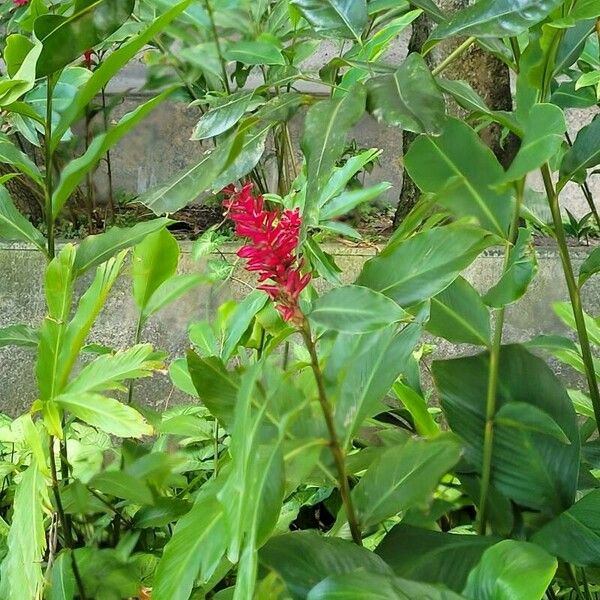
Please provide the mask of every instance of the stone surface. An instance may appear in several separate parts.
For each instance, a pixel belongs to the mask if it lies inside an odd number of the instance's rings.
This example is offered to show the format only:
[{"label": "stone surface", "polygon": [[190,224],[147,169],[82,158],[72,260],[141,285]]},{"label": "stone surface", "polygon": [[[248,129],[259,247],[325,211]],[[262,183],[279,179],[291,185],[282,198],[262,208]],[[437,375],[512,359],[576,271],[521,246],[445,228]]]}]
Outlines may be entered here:
[{"label": "stone surface", "polygon": [[[156,348],[168,351],[171,360],[182,356],[188,346],[187,330],[190,323],[211,317],[221,303],[232,298],[241,299],[249,290],[247,282],[252,282],[251,276],[239,269],[235,274],[236,281],[226,285],[201,287],[167,308],[150,320],[142,335],[142,340],[152,342]],[[40,254],[23,246],[0,246],[0,271],[4,274],[0,283],[0,327],[15,323],[25,323],[37,327],[46,312],[42,291],[44,260]],[[554,315],[551,307],[554,302],[568,299],[559,259],[554,248],[538,248],[540,269],[536,279],[525,297],[508,311],[505,341],[523,341],[537,334],[564,332],[565,328]],[[0,348],[0,410],[14,415],[28,408],[36,395],[34,355],[31,350]],[[125,349],[133,342],[137,312],[130,293],[131,284],[126,271],[115,286],[89,340]],[[153,406],[162,407],[169,403],[185,401],[185,395],[173,389],[166,375],[159,375],[140,383],[136,389],[137,398]],[[341,268],[345,282],[353,281],[365,261],[375,253],[375,248],[336,246],[327,248]],[[502,258],[496,253],[491,252],[481,256],[464,274],[480,291],[489,288],[496,280],[501,270]],[[594,315],[600,315],[600,278],[592,278],[584,288],[584,302],[587,310]],[[192,261],[189,244],[182,244],[181,272],[201,272],[202,265]],[[441,343],[434,354],[438,357],[470,352],[470,348]],[[587,256],[588,248],[572,248],[572,255],[576,267]],[[223,252],[232,259],[235,248],[229,245]],[[86,281],[80,281],[79,292],[84,289]],[[575,381],[572,374],[566,373],[570,381]]]}]

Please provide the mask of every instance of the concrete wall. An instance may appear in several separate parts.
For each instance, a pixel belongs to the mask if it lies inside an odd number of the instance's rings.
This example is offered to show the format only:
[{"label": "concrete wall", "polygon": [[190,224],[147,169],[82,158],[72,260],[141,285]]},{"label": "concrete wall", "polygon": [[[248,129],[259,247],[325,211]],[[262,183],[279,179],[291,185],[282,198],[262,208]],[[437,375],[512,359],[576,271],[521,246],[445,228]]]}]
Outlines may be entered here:
[{"label": "concrete wall", "polygon": [[[36,327],[44,317],[45,308],[42,290],[44,259],[39,253],[20,245],[0,246],[0,271],[3,275],[0,281],[0,327],[15,323],[25,323]],[[565,332],[564,328],[551,310],[552,302],[568,299],[559,259],[554,249],[541,247],[538,252],[540,267],[538,275],[527,294],[520,302],[508,310],[505,340],[522,341],[541,333]],[[143,333],[143,340],[152,342],[156,348],[167,351],[172,359],[182,356],[188,345],[187,330],[189,323],[212,316],[219,304],[232,298],[241,299],[248,293],[248,286],[238,282],[219,286],[206,286],[198,288],[151,319]],[[28,349],[0,348],[0,411],[16,414],[28,408],[36,395],[33,352]],[[130,282],[126,272],[117,283],[91,335],[91,340],[119,349],[132,345],[137,314],[130,292]],[[173,402],[184,401],[186,396],[173,390],[167,375],[158,375],[137,387],[138,397],[157,408]],[[343,279],[352,283],[366,260],[374,254],[374,249],[336,245],[326,249],[332,254],[343,271]],[[502,259],[498,253],[488,252],[480,257],[466,272],[466,276],[479,290],[485,290],[496,281],[501,271]],[[600,278],[589,280],[584,289],[584,299],[587,310],[594,315],[600,315]],[[182,244],[181,272],[200,272],[204,265],[192,262],[189,244]],[[441,342],[435,356],[447,356],[471,351],[469,347],[458,347]],[[590,250],[585,248],[573,248],[572,253],[575,264],[580,264]],[[235,272],[236,278],[253,283],[252,276],[242,270]],[[234,246],[225,247],[225,254],[233,258]],[[575,381],[572,374],[564,372],[571,382]],[[80,292],[87,282],[81,281]]]}]

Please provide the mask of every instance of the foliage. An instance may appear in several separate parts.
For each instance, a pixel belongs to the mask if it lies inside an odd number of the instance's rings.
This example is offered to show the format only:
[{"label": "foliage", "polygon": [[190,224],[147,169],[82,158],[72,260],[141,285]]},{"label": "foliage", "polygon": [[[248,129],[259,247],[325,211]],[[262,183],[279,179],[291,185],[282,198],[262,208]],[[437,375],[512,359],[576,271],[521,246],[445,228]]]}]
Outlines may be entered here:
[{"label": "foliage", "polygon": [[[338,0],[22,1],[2,3],[6,73],[0,80],[0,159],[15,171],[0,181],[0,237],[30,244],[46,257],[43,321],[0,328],[0,346],[19,346],[34,355],[37,398],[23,416],[1,420],[0,597],[10,600],[97,598],[216,599],[539,599],[600,597],[598,463],[600,323],[582,310],[581,291],[600,271],[597,247],[576,271],[570,257],[559,195],[570,181],[583,187],[600,162],[597,116],[572,139],[565,136],[569,110],[597,104],[598,42],[594,27],[600,12],[597,1],[480,0],[448,17],[432,1]],[[77,244],[55,244],[55,226],[75,190],[88,179],[114,146],[167,98],[190,100],[200,114],[190,142],[210,147],[200,160],[139,198],[157,217],[89,236]],[[144,342],[145,327],[156,313],[197,286],[231,279],[239,266],[214,256],[225,236],[214,226],[196,241],[193,256],[203,260],[200,273],[178,274],[181,255],[168,215],[198,199],[219,193],[238,237],[247,239],[239,254],[261,283],[239,303],[226,302],[211,320],[191,323],[187,356],[174,358]],[[361,239],[343,217],[381,195],[389,185],[365,186],[362,176],[380,156],[378,149],[357,149],[350,142],[353,127],[367,113],[391,127],[402,127],[418,134],[403,163],[423,194],[418,205],[350,283],[320,242],[327,233]],[[515,110],[496,113],[463,81],[447,81],[416,52],[394,66],[383,60],[394,39],[424,11],[438,23],[422,52],[450,37],[470,36],[457,53],[474,44],[504,60],[516,77]],[[539,336],[522,344],[503,344],[504,311],[526,295],[538,271],[533,233],[541,229],[556,240],[571,301],[553,307],[571,335]],[[152,98],[103,130],[76,156],[61,164],[81,118],[86,120],[113,77],[143,50]],[[92,342],[92,330],[110,294],[127,277],[137,315],[131,348],[109,348]],[[190,402],[160,411],[138,404],[137,380],[167,374]],[[44,200],[44,234],[20,213],[4,184],[12,177],[27,177]],[[504,267],[488,290],[476,290],[462,274],[484,250],[495,246],[504,254]],[[505,170],[477,133],[493,121],[522,141],[513,163]],[[551,221],[546,223],[531,205],[527,176],[540,170]],[[584,376],[583,389],[567,389],[540,354],[549,354]],[[432,343],[467,344],[460,358],[428,361]],[[341,52],[318,70],[306,61],[333,42]],[[588,235],[597,211],[583,221],[569,221],[576,236]],[[446,101],[455,101],[469,114],[462,122],[446,115]],[[40,149],[44,159],[35,163],[19,145],[21,139]],[[302,134],[295,141],[289,122],[303,116]],[[424,373],[431,372],[436,403],[427,391]]]}]

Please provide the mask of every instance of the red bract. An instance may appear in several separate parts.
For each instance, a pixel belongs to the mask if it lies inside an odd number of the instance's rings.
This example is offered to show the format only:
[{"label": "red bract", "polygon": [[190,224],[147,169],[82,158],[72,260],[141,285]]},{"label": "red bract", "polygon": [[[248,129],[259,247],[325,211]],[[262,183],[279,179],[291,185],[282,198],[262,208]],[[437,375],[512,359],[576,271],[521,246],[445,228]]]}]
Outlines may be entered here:
[{"label": "red bract", "polygon": [[29,0],[13,0],[14,5],[18,7],[24,6],[27,5]]},{"label": "red bract", "polygon": [[89,49],[84,52],[84,63],[87,69],[91,70],[92,68],[92,57],[94,53],[93,49]]},{"label": "red bract", "polygon": [[249,238],[250,242],[238,251],[238,256],[247,260],[246,270],[258,273],[258,280],[265,283],[257,287],[266,292],[275,303],[278,310],[285,320],[301,325],[304,318],[298,304],[299,294],[309,283],[312,275],[300,273],[303,263],[296,254],[302,222],[298,209],[294,210],[274,211],[265,210],[263,197],[252,195],[252,184],[247,184],[237,193],[234,188],[226,188],[231,197],[223,204],[229,211],[229,216],[235,224],[235,231],[238,236]]}]

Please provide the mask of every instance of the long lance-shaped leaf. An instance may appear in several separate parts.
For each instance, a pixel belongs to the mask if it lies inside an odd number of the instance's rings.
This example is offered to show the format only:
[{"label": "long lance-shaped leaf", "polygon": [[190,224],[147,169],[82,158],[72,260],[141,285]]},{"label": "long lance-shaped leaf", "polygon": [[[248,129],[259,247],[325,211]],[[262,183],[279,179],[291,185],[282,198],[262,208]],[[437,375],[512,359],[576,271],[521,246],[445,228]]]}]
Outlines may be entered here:
[{"label": "long lance-shaped leaf", "polygon": [[8,192],[4,187],[0,185],[0,239],[25,241],[32,244],[45,254],[46,252],[46,240],[42,233],[33,226],[18,210],[15,206]]},{"label": "long lance-shaped leaf", "polygon": [[53,216],[56,218],[60,213],[65,203],[86,174],[92,170],[100,159],[134,127],[169,96],[175,89],[170,88],[122,117],[118,123],[107,132],[99,135],[92,142],[84,154],[68,163],[62,171],[60,180],[53,194],[52,201]]},{"label": "long lance-shaped leaf", "polygon": [[78,118],[98,93],[124,65],[128,63],[147,43],[164,30],[166,26],[187,8],[193,0],[183,0],[159,17],[146,29],[134,38],[109,55],[94,73],[81,90],[75,97],[69,107],[63,112],[60,120],[53,132],[51,145],[52,151],[56,148],[69,128]]}]

